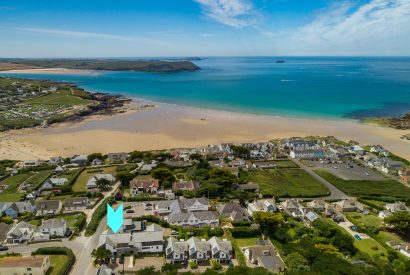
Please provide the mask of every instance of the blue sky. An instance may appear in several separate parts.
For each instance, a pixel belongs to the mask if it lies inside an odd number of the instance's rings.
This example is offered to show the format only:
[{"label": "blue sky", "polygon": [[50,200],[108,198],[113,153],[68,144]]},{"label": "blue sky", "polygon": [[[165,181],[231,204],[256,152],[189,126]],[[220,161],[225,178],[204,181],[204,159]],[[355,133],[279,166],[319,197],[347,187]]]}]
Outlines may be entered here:
[{"label": "blue sky", "polygon": [[134,0],[111,1],[101,0],[66,1],[44,0],[39,1],[25,0],[1,0],[0,5],[0,57],[119,57],[178,56],[297,55],[410,55],[410,0],[353,0],[349,1],[325,0]]}]

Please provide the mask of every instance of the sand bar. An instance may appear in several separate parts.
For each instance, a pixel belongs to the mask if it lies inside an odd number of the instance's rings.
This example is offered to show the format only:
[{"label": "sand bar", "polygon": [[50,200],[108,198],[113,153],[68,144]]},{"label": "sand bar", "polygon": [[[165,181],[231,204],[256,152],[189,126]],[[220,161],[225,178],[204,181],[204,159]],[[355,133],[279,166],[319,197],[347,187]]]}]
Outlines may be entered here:
[{"label": "sand bar", "polygon": [[[196,147],[225,142],[256,142],[285,137],[314,135],[332,135],[343,140],[355,140],[365,144],[381,144],[391,151],[410,160],[410,141],[399,138],[408,131],[398,130],[362,124],[352,120],[338,120],[291,118],[266,116],[228,112],[158,103],[155,108],[137,109],[118,115],[103,117],[91,117],[80,123],[71,123],[57,124],[47,128],[40,128],[8,131],[0,134],[0,159],[31,159],[35,158],[46,159],[52,156],[60,155],[66,157],[76,154],[87,154],[95,152],[105,153],[123,151],[178,148],[183,147]],[[141,101],[137,104],[152,104],[152,102],[145,103]]]}]

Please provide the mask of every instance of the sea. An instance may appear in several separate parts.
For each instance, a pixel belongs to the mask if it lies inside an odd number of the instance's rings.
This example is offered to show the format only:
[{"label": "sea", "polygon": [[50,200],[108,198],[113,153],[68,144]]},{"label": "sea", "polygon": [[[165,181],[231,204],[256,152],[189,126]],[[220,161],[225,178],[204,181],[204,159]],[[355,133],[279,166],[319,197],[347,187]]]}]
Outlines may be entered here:
[{"label": "sea", "polygon": [[288,117],[337,118],[360,119],[370,117],[381,117],[400,116],[410,111],[410,57],[205,57],[192,61],[202,69],[195,72],[171,73],[115,72],[105,72],[93,75],[40,74],[11,74],[0,73],[3,76],[75,82],[79,86],[89,91],[121,94],[130,97],[160,102],[236,112]]}]

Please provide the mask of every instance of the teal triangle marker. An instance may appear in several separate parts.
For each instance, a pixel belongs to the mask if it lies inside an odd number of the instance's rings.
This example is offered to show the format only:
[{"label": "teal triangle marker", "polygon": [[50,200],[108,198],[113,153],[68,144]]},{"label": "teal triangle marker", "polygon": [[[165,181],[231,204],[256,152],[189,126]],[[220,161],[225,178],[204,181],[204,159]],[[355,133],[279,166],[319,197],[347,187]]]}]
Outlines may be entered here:
[{"label": "teal triangle marker", "polygon": [[119,229],[120,229],[123,223],[123,204],[120,205],[117,209],[118,210],[113,210],[109,204],[107,202],[107,216],[108,216],[107,220],[107,224],[111,229],[114,233],[117,233]]}]

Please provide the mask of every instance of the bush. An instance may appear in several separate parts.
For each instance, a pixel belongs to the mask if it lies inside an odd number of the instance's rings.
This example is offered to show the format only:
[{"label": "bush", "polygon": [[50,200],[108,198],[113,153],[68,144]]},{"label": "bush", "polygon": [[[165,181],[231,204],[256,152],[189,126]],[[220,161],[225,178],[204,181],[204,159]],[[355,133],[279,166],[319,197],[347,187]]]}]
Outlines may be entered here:
[{"label": "bush", "polygon": [[197,269],[198,267],[198,263],[193,261],[190,261],[189,264],[190,268],[193,269]]},{"label": "bush", "polygon": [[260,236],[260,231],[257,229],[255,229],[247,227],[236,227],[229,229],[231,232],[233,237],[236,238],[242,238],[255,237]]},{"label": "bush", "polygon": [[64,274],[69,274],[69,272],[71,268],[74,264],[76,260],[75,256],[71,249],[64,247],[50,247],[46,248],[40,248],[33,252],[32,251],[32,255],[65,255],[68,257],[68,261],[64,262],[62,270],[64,270]]},{"label": "bush", "polygon": [[78,217],[77,221],[75,222],[74,227],[78,228],[79,231],[81,231],[85,225],[86,221],[86,216],[84,214],[80,214]]},{"label": "bush", "polygon": [[180,268],[181,268],[181,264],[177,263],[171,264],[172,263],[167,263],[163,265],[161,270],[163,271],[161,272],[176,271]]},{"label": "bush", "polygon": [[214,270],[221,270],[222,268],[222,266],[220,262],[214,259],[211,259],[211,263],[213,271]]},{"label": "bush", "polygon": [[100,205],[93,214],[93,215],[90,222],[87,226],[86,229],[85,236],[90,236],[95,233],[96,230],[102,218],[106,215],[107,211],[107,207],[106,205],[107,203],[110,204],[115,202],[114,198],[111,196],[112,197],[107,197]]}]

